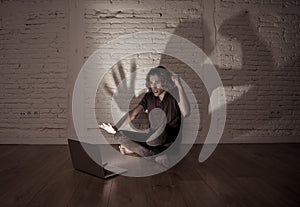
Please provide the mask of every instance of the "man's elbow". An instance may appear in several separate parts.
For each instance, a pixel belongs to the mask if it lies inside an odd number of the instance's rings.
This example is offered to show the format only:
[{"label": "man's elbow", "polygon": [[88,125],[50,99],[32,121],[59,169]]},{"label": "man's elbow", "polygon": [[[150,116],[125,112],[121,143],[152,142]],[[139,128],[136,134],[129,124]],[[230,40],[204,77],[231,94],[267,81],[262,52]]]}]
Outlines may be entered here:
[{"label": "man's elbow", "polygon": [[186,111],[182,113],[182,117],[185,118],[189,116],[190,115],[190,111]]}]

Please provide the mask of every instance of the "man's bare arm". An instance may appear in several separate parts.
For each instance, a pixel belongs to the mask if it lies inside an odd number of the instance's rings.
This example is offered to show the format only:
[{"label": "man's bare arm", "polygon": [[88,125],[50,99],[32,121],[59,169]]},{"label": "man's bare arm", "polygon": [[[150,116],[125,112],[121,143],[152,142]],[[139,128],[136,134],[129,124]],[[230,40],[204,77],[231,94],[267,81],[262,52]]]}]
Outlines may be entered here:
[{"label": "man's bare arm", "polygon": [[109,133],[114,134],[122,127],[126,125],[137,117],[139,113],[140,113],[144,110],[142,106],[141,105],[137,105],[136,107],[128,112],[113,126],[109,123],[103,123],[99,124],[99,127],[105,130]]},{"label": "man's bare arm", "polygon": [[172,79],[177,87],[178,88],[179,96],[179,100],[178,105],[181,111],[183,117],[186,117],[190,115],[190,105],[187,98],[184,90],[181,83],[178,75],[174,75],[173,74]]},{"label": "man's bare arm", "polygon": [[128,112],[118,121],[114,127],[114,128],[118,130],[119,129],[124,126],[125,126],[137,117],[139,113],[140,113],[144,110],[142,106],[141,105],[137,105],[137,106]]}]

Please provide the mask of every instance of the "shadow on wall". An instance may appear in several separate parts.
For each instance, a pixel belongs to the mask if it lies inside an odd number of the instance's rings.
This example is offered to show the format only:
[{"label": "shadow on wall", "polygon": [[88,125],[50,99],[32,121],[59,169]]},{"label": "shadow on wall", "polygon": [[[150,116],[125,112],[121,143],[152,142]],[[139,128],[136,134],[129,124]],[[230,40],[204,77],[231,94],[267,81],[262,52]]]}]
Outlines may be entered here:
[{"label": "shadow on wall", "polygon": [[[198,136],[201,140],[199,141],[204,142],[204,138],[208,135],[207,134],[209,127],[210,119],[210,115],[208,112],[208,104],[209,96],[202,81],[194,71],[187,65],[181,61],[175,58],[162,54],[160,64],[166,67],[173,72],[180,75],[181,78],[188,84],[196,98],[200,114],[200,121],[199,132]],[[174,30],[173,34],[184,38],[190,41],[202,49],[206,54],[212,52],[213,47],[208,51],[203,50],[204,46],[204,32],[207,26],[206,23],[199,18],[185,18],[180,20],[180,22]],[[172,51],[172,47],[176,44],[176,39],[171,38],[167,44],[166,51]],[[196,107],[195,105],[191,105],[191,108]]]},{"label": "shadow on wall", "polygon": [[[284,65],[279,66],[275,66],[275,62],[271,52],[266,42],[260,38],[252,22],[248,11],[243,11],[224,21],[217,32],[229,41],[239,42],[241,53],[240,67],[236,68],[230,67],[215,66],[222,80],[226,90],[227,108],[227,118],[222,140],[228,142],[243,141],[243,136],[249,136],[252,141],[259,141],[252,139],[257,136],[271,136],[275,134],[278,136],[296,136],[294,129],[299,123],[293,123],[294,112],[297,106],[296,101],[299,101],[296,95],[300,93],[296,85],[300,77],[295,72],[291,71],[291,67],[295,67],[299,62],[299,55],[298,53],[292,61],[285,61]],[[206,31],[205,27],[206,23],[201,24],[198,20],[189,20],[186,22],[181,22],[174,33],[189,39],[199,47],[204,48],[200,41],[195,41],[189,38],[196,34],[201,34],[201,30]],[[210,121],[210,116],[208,112],[208,101],[205,101],[200,104],[200,108],[205,107],[201,111],[202,123],[206,126],[201,133],[201,137],[207,133]],[[191,34],[187,28],[192,24],[198,25],[199,31],[191,30]],[[201,99],[209,100],[208,94],[202,92]],[[161,64],[163,65],[168,63],[167,59],[163,57]],[[211,47],[206,52],[208,57],[214,48]],[[234,65],[233,60],[227,65]],[[200,79],[202,89],[205,87]],[[223,57],[228,54],[218,54]],[[225,46],[229,47],[228,41]],[[203,35],[211,36],[207,33]],[[196,87],[190,86],[194,89]]]},{"label": "shadow on wall", "polygon": [[[224,134],[227,132],[231,133],[232,140],[242,141],[242,135],[247,135],[252,137],[257,136],[271,136],[275,134],[281,136],[288,136],[292,135],[294,126],[292,122],[293,118],[293,111],[296,110],[296,102],[295,95],[299,92],[295,84],[299,81],[299,76],[294,76],[288,67],[293,67],[300,60],[295,58],[292,62],[286,62],[281,66],[276,66],[273,56],[266,42],[260,38],[254,26],[251,22],[249,11],[244,11],[224,21],[218,31],[221,35],[229,39],[234,39],[240,43],[242,59],[241,60],[241,68],[228,70],[227,68],[218,68],[218,71],[223,81],[224,86],[236,88],[250,86],[249,90],[239,96],[228,103],[227,112],[227,121]],[[232,77],[228,80],[224,80],[224,77]]]},{"label": "shadow on wall", "polygon": [[[221,141],[230,142],[238,142],[243,141],[243,136],[247,136],[252,137],[252,142],[254,136],[271,136],[275,134],[285,136],[295,135],[293,129],[297,123],[293,123],[293,113],[297,106],[299,91],[296,84],[299,80],[300,76],[289,69],[299,63],[299,54],[296,55],[295,59],[280,66],[276,66],[273,56],[266,42],[260,38],[254,26],[250,20],[250,15],[248,11],[244,11],[224,21],[217,32],[229,41],[239,42],[241,53],[240,67],[236,68],[229,67],[234,62],[229,62],[228,67],[215,66],[222,80],[226,90],[227,106],[227,118],[224,133]],[[196,95],[201,115],[201,123],[204,123],[205,128],[200,127],[201,137],[205,138],[207,133],[210,121],[210,115],[208,112],[208,102],[209,98],[201,79],[189,83],[189,77],[198,77],[189,67],[180,61],[166,55],[162,55],[160,65],[164,65],[173,72],[180,74]],[[199,47],[204,49],[204,44],[203,34],[210,36],[210,34],[204,33],[206,24],[199,19],[186,19],[179,23],[173,34],[181,36],[191,41]],[[122,77],[124,70],[120,64],[116,72]],[[206,53],[208,57],[214,49],[212,46]],[[136,67],[133,63],[131,71],[136,71]],[[121,82],[114,78],[116,86]],[[112,96],[111,91],[107,88],[104,89]],[[219,54],[222,58],[229,54]],[[131,84],[134,88],[134,79],[132,79]],[[243,88],[247,89],[242,93]],[[135,99],[132,103],[137,103]]]}]

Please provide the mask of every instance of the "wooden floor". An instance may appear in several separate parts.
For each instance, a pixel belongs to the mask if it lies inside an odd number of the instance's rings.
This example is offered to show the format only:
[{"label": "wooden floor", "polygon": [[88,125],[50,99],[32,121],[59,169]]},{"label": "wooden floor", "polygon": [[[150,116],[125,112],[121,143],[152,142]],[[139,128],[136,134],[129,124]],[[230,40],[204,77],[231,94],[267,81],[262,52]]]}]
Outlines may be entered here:
[{"label": "wooden floor", "polygon": [[63,206],[140,207],[168,206],[173,207],[189,207],[212,206],[223,207],[227,206],[234,207],[284,206],[282,207],[300,206],[300,144],[251,144],[247,145],[219,145],[213,155],[205,163],[199,163],[197,160],[201,145],[194,146],[188,155],[179,163],[168,171],[158,175],[141,178],[133,178],[122,176],[118,176],[108,180],[104,180],[73,170],[67,146],[13,145],[0,145],[1,152],[0,157],[1,174],[0,181],[0,206],[4,207],[11,206]]}]

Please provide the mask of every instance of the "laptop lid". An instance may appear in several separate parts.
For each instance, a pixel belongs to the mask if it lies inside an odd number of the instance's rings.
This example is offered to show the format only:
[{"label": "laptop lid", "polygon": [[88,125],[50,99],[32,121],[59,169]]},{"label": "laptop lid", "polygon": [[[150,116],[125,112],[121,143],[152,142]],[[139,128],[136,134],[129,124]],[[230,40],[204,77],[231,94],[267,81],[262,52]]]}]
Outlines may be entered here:
[{"label": "laptop lid", "polygon": [[[109,164],[105,163],[102,162],[101,157],[101,145],[97,144],[92,144],[81,142],[77,140],[68,139],[69,148],[71,156],[73,167],[77,170],[102,178],[106,179],[106,178],[119,174],[127,172],[127,170],[120,168],[116,166],[110,166]],[[103,163],[102,165],[102,166],[97,163]],[[113,172],[109,170],[108,169],[114,170],[113,171]],[[93,159],[89,156],[92,155]],[[88,150],[89,154],[86,152]]]}]

